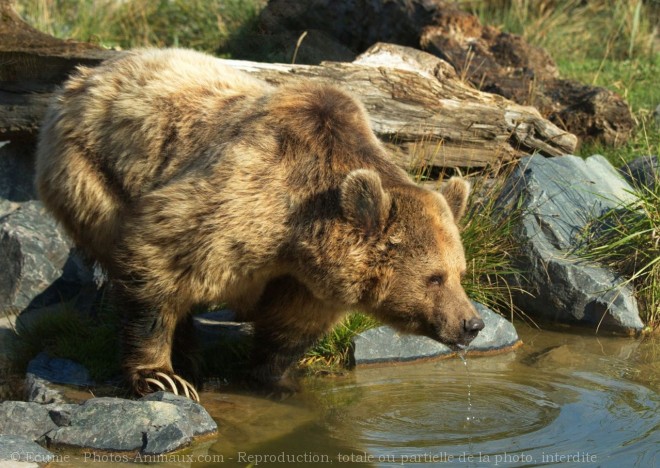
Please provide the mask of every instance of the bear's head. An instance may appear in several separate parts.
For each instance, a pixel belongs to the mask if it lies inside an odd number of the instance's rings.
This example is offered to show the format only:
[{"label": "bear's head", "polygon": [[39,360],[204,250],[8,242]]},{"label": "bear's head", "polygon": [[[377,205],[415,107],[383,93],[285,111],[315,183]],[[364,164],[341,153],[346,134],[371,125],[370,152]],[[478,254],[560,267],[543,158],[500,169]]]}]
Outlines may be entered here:
[{"label": "bear's head", "polygon": [[466,261],[457,223],[465,211],[470,185],[462,179],[454,177],[447,182],[439,194],[410,184],[393,186],[384,188],[378,172],[362,169],[348,173],[340,188],[342,213],[348,221],[361,229],[365,238],[369,240],[371,261],[367,280],[370,284],[366,289],[364,308],[379,319],[403,332],[427,336],[454,348],[468,345],[485,326],[460,283],[466,271]]}]

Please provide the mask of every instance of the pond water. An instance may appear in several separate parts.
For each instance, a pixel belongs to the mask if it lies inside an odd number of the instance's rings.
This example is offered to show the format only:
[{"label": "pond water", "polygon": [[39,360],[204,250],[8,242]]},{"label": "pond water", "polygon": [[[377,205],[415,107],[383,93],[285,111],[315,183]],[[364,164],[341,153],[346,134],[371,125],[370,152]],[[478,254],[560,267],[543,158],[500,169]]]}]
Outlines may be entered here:
[{"label": "pond water", "polygon": [[[343,376],[308,378],[304,381],[305,392],[281,403],[230,392],[204,393],[201,400],[219,425],[219,434],[178,453],[151,466],[191,466],[190,460],[197,461],[192,466],[408,466],[419,463],[434,466],[536,466],[555,463],[566,466],[660,467],[660,341],[657,337],[641,340],[535,330],[521,325],[517,327],[525,346],[512,352],[496,356],[467,358],[467,368],[459,358],[416,364],[358,369]],[[84,460],[74,457],[73,462],[58,466],[77,466]]]}]

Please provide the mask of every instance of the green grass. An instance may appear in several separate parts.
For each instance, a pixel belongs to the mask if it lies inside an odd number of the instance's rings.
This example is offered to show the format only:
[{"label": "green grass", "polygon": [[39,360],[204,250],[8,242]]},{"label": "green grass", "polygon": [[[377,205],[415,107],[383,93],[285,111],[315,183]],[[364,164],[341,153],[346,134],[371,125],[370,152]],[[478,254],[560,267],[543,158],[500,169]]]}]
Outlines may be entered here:
[{"label": "green grass", "polygon": [[529,318],[514,306],[512,295],[515,288],[510,285],[508,279],[518,272],[514,265],[514,257],[519,247],[513,232],[522,215],[522,209],[518,206],[509,206],[505,215],[495,204],[500,195],[505,181],[514,165],[502,169],[497,173],[484,172],[474,179],[474,183],[469,201],[469,208],[462,222],[462,230],[461,235],[465,251],[468,268],[464,288],[470,298],[513,320],[515,315],[525,319]]},{"label": "green grass", "polygon": [[52,356],[71,359],[80,363],[86,367],[96,382],[103,382],[119,374],[119,339],[120,321],[116,314],[109,312],[101,312],[95,317],[85,316],[64,303],[59,309],[26,324],[18,321],[16,330],[18,337],[13,351],[17,367],[24,369],[30,360],[43,350]]},{"label": "green grass", "polygon": [[628,0],[458,0],[463,7],[472,11],[481,19],[482,23],[499,27],[505,31],[523,36],[532,44],[545,48],[557,60],[567,59],[578,63],[587,59],[629,59],[658,51],[654,35],[654,28],[659,17],[660,3],[656,1]]},{"label": "green grass", "polygon": [[654,120],[653,111],[660,102],[660,88],[657,84],[660,71],[660,53],[649,57],[627,60],[600,60],[590,59],[579,62],[567,61],[558,62],[564,77],[607,88],[622,95],[630,104],[636,126],[630,139],[617,147],[605,146],[601,144],[588,144],[579,148],[578,154],[584,157],[594,154],[603,154],[613,165],[618,166],[639,156],[660,153],[660,127]]},{"label": "green grass", "polygon": [[585,243],[580,253],[584,257],[607,265],[627,278],[624,282],[634,287],[641,311],[640,315],[649,330],[656,329],[660,326],[660,176],[657,176],[653,189],[646,186],[635,186],[633,190],[638,200],[625,206],[611,210],[589,224],[584,234]]},{"label": "green grass", "polygon": [[369,316],[359,313],[352,313],[316,344],[306,355],[301,362],[302,366],[312,373],[321,371],[322,372],[333,371],[348,367],[352,364],[350,360],[350,352],[353,338],[360,333],[378,325],[377,321]]},{"label": "green grass", "polygon": [[72,39],[96,43],[108,47],[131,48],[152,46],[157,47],[169,47],[176,46],[192,48],[213,53],[220,48],[245,24],[253,20],[265,4],[265,0],[128,0],[124,1],[110,0],[17,0],[17,10],[27,22],[37,29],[63,39]]}]

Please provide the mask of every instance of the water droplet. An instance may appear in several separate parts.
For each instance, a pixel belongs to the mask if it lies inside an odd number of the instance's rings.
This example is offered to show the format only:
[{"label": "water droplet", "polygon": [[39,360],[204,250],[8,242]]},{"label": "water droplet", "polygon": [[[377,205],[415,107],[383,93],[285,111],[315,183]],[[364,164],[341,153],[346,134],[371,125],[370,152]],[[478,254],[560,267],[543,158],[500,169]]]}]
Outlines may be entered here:
[{"label": "water droplet", "polygon": [[467,346],[460,346],[459,344],[460,350],[457,354],[462,361],[465,367],[467,379],[467,412],[465,420],[466,420],[466,428],[468,432],[468,438],[469,454],[474,453],[474,448],[472,438],[472,424],[475,419],[472,415],[471,383],[471,377],[468,364],[467,353]]}]

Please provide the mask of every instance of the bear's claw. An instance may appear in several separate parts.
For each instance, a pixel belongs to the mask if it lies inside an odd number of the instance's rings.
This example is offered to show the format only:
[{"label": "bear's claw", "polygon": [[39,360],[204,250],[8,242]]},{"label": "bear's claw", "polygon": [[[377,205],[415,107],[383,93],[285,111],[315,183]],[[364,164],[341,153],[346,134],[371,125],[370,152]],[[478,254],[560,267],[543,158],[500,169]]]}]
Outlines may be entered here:
[{"label": "bear's claw", "polygon": [[[172,374],[171,376],[161,372],[154,372],[154,378],[145,376],[144,381],[149,384],[154,386],[163,391],[170,391],[176,395],[180,395],[176,382],[178,382],[182,390],[185,397],[191,399],[196,402],[200,402],[200,398],[194,386],[176,374]],[[170,389],[166,388],[163,382],[157,379],[163,380],[169,385]]]}]

